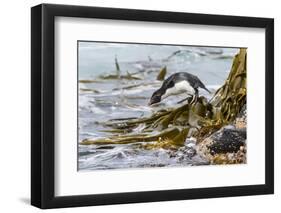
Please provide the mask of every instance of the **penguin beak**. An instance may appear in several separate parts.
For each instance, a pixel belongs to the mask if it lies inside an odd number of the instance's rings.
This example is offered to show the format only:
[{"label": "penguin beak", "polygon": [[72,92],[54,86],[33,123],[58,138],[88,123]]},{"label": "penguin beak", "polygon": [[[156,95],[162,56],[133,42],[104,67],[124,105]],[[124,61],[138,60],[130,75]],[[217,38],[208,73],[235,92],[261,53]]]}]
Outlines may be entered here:
[{"label": "penguin beak", "polygon": [[153,105],[153,101],[151,99],[148,104],[148,106],[149,106]]},{"label": "penguin beak", "polygon": [[149,106],[159,103],[161,101],[161,97],[159,96],[152,96],[148,104]]}]

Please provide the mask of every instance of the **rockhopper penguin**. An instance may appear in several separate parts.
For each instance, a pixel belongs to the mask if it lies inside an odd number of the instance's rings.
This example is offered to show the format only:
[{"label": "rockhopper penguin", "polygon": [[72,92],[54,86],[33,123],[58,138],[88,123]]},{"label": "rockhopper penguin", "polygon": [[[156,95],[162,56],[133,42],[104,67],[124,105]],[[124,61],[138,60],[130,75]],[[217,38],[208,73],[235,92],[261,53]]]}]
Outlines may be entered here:
[{"label": "rockhopper penguin", "polygon": [[164,81],[160,89],[156,90],[151,97],[149,104],[150,105],[158,103],[169,96],[174,95],[185,93],[188,95],[193,97],[192,102],[197,99],[198,95],[198,88],[201,88],[211,93],[205,86],[198,77],[189,73],[185,72],[179,72],[174,74],[173,74],[165,80]]}]

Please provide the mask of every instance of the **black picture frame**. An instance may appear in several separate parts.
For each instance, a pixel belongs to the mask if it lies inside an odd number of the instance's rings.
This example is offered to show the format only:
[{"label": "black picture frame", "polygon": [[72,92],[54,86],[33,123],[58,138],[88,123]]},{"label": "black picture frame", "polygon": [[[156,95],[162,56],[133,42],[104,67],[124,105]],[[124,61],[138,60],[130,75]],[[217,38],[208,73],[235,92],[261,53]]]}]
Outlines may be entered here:
[{"label": "black picture frame", "polygon": [[[31,8],[31,204],[37,207],[45,209],[50,208],[71,207],[97,205],[131,203],[163,201],[175,200],[237,196],[268,194],[274,193],[274,20],[269,18],[264,18],[232,16],[186,13],[155,11],[123,9],[119,9],[96,7],[57,5],[49,4],[42,4]],[[57,197],[54,195],[55,183],[54,159],[55,141],[55,98],[54,52],[55,48],[54,43],[54,21],[57,16],[69,17],[92,18],[154,22],[191,24],[246,27],[253,28],[261,28],[265,29],[266,38],[265,61],[266,108],[265,149],[265,184],[257,185],[235,186],[231,186],[208,188],[184,189],[122,193],[62,196]]]}]

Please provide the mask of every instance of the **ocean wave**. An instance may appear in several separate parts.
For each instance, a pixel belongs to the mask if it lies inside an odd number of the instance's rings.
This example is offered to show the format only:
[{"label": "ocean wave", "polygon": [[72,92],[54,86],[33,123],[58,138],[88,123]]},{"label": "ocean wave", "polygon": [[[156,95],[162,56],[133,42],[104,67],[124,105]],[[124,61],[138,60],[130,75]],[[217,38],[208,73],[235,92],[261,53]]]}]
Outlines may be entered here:
[{"label": "ocean wave", "polygon": [[[206,163],[203,159],[195,156],[195,153],[193,148],[185,146],[176,151],[167,150],[163,149],[151,150],[137,149],[133,149],[134,144],[126,145],[112,146],[108,148],[104,147],[104,150],[100,149],[98,153],[93,152],[92,154],[89,150],[89,155],[84,155],[79,158],[79,169],[82,171],[88,171],[100,169],[117,169],[150,167],[157,167],[170,166],[168,167],[182,166]],[[83,152],[87,152],[84,149]],[[94,149],[94,147],[91,148]]]}]

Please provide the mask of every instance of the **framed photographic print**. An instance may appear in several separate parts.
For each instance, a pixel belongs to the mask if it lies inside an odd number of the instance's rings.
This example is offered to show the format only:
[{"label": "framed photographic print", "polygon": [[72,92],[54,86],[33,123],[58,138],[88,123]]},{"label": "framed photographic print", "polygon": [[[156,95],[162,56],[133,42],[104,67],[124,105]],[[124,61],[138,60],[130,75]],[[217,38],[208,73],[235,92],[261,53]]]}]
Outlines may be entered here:
[{"label": "framed photographic print", "polygon": [[274,193],[274,23],[273,19],[248,17],[107,8],[42,4],[31,8],[31,78],[32,113],[31,168],[31,204],[41,208],[51,208],[144,202],[266,194]]}]

